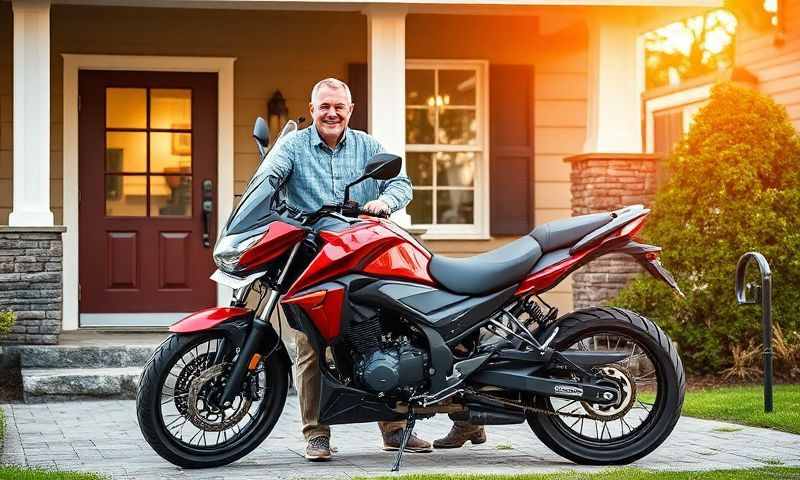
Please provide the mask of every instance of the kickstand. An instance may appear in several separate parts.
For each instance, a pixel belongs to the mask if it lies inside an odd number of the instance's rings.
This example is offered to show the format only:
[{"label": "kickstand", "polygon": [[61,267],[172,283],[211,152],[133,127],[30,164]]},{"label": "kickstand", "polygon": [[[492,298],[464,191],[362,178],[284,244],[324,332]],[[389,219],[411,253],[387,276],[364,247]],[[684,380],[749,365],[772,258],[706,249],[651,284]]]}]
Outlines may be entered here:
[{"label": "kickstand", "polygon": [[402,455],[404,451],[408,441],[410,439],[413,429],[415,425],[416,417],[413,409],[410,409],[406,422],[406,426],[402,433],[402,437],[400,447],[395,457],[394,463],[391,471],[395,472],[399,471]]}]

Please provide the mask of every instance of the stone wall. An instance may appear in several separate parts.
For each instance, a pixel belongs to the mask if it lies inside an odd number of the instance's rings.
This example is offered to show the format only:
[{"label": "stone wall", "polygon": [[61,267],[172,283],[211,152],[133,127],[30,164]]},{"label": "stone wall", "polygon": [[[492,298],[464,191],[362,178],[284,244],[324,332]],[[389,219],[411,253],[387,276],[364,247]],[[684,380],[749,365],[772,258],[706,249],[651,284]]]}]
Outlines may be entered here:
[{"label": "stone wall", "polygon": [[0,344],[57,344],[61,329],[62,311],[62,243],[61,235],[65,231],[65,227],[14,227],[0,226],[0,310],[10,310],[16,314],[16,322],[10,334],[0,338]]},{"label": "stone wall", "polygon": [[[583,154],[566,158],[571,164],[572,215],[575,216],[612,210],[635,204],[649,205],[655,193],[657,165],[659,156],[646,154]],[[630,280],[644,270],[628,255],[612,254],[597,259],[573,273],[573,300],[576,309],[601,304],[614,296]]]}]

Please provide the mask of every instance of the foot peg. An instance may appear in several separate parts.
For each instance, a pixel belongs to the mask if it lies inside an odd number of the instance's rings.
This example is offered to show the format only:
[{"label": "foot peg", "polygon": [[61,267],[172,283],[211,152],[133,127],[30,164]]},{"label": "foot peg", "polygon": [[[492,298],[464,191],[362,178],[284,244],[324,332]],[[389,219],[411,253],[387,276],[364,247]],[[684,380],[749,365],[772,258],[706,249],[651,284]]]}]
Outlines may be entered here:
[{"label": "foot peg", "polygon": [[391,470],[393,472],[399,471],[399,469],[403,453],[412,434],[416,419],[413,409],[410,409],[408,415],[406,422],[406,425],[403,431],[400,446],[394,460],[393,466]]}]

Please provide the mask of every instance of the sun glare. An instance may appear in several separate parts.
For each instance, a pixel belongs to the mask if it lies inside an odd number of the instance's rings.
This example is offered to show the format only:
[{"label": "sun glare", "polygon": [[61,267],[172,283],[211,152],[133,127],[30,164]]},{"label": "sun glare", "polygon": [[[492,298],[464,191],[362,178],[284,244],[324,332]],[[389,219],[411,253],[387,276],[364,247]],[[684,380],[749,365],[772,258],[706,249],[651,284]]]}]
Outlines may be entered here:
[{"label": "sun glare", "polygon": [[677,85],[686,79],[731,67],[733,60],[733,46],[737,25],[737,18],[728,10],[716,10],[704,14],[672,23],[644,35],[646,56],[647,80],[648,88],[666,85]]},{"label": "sun glare", "polygon": [[[712,54],[717,54],[732,42],[737,23],[735,16],[724,9],[709,13],[706,17],[700,16],[691,18],[685,21],[672,23],[653,32],[660,39],[652,48],[656,50],[672,53],[677,52],[688,55],[697,36],[705,27],[705,39],[702,48]],[[765,4],[772,2],[776,0],[765,0]]]}]

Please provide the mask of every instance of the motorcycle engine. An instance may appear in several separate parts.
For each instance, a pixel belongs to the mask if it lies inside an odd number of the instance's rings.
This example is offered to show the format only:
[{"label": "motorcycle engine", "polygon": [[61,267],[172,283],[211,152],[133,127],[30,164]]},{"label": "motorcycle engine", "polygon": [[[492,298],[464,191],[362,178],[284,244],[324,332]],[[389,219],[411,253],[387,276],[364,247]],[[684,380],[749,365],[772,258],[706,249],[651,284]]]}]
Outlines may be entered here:
[{"label": "motorcycle engine", "polygon": [[424,351],[414,347],[407,342],[387,346],[362,356],[355,364],[355,375],[358,382],[365,387],[374,392],[386,392],[401,387],[417,385],[425,380],[425,373],[426,356]]},{"label": "motorcycle engine", "polygon": [[358,384],[373,392],[386,392],[405,387],[413,387],[423,382],[426,378],[428,358],[425,351],[412,345],[408,336],[383,331],[380,315],[372,309],[361,307],[356,309],[356,320],[350,327],[345,335],[356,354],[354,365],[354,378]]}]

